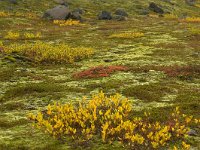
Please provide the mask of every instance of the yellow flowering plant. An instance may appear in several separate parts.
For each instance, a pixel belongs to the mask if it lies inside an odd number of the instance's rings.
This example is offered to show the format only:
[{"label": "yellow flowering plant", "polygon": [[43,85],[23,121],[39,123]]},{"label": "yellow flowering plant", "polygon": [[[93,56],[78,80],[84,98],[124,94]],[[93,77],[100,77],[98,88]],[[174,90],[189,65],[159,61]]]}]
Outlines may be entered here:
[{"label": "yellow flowering plant", "polygon": [[124,33],[118,33],[110,35],[109,38],[121,38],[130,39],[134,38],[143,37],[144,35],[144,33],[138,32],[126,32]]},{"label": "yellow flowering plant", "polygon": [[61,26],[67,26],[80,25],[80,21],[78,20],[74,20],[71,19],[67,20],[53,20],[53,24],[55,24]]},{"label": "yellow flowering plant", "polygon": [[94,51],[92,48],[82,47],[72,47],[66,44],[63,44],[53,45],[45,42],[37,41],[35,43],[31,43],[25,42],[24,44],[20,44],[16,43],[5,46],[5,53],[9,54],[16,53],[17,53],[26,57],[27,57],[36,62],[43,63],[41,62],[50,63],[72,63],[75,61],[88,57],[94,53]]},{"label": "yellow flowering plant", "polygon": [[[36,123],[33,124],[38,128],[39,128],[51,135],[55,138],[60,139],[65,139],[66,136],[68,136],[75,140],[79,140],[86,141],[93,139],[94,136],[100,135],[103,142],[111,143],[115,141],[119,141],[121,143],[134,149],[141,148],[150,148],[157,149],[161,147],[166,147],[175,140],[182,140],[182,149],[187,149],[191,146],[185,142],[185,135],[187,135],[189,123],[194,120],[192,116],[181,115],[178,106],[172,114],[170,118],[170,122],[166,121],[165,123],[157,122],[151,122],[149,118],[149,114],[144,118],[137,117],[131,118],[132,106],[128,99],[124,98],[118,94],[113,95],[108,97],[102,92],[98,93],[100,94],[93,95],[91,99],[87,101],[85,97],[77,104],[73,104],[69,103],[65,104],[56,103],[47,106],[46,110],[42,111],[37,114],[29,114],[28,118]],[[198,119],[196,119],[197,123],[200,123]],[[175,145],[174,149],[178,148]]]},{"label": "yellow flowering plant", "polygon": [[14,32],[10,31],[6,33],[8,34],[3,38],[5,39],[12,40],[16,40],[20,38],[20,34],[18,32]]},{"label": "yellow flowering plant", "polygon": [[1,11],[0,12],[0,17],[9,17],[11,14],[7,12]]},{"label": "yellow flowering plant", "polygon": [[184,22],[193,23],[199,23],[200,21],[200,17],[188,17],[183,20]]},{"label": "yellow flowering plant", "polygon": [[4,39],[8,40],[12,40],[25,39],[23,40],[30,39],[40,39],[42,37],[41,32],[33,33],[26,32],[22,34],[21,34],[18,32],[9,31],[8,30],[7,35],[4,36]]}]

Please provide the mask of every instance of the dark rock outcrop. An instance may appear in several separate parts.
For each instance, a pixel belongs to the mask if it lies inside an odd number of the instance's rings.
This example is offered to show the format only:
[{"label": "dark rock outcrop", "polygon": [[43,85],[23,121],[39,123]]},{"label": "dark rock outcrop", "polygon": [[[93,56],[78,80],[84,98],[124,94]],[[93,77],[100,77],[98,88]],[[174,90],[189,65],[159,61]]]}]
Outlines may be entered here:
[{"label": "dark rock outcrop", "polygon": [[156,4],[153,2],[149,4],[149,9],[152,11],[156,13],[163,14],[164,14],[164,10]]},{"label": "dark rock outcrop", "polygon": [[81,14],[79,12],[75,11],[73,11],[72,13],[71,11],[70,18],[73,19],[78,20],[82,20]]},{"label": "dark rock outcrop", "polygon": [[112,16],[110,12],[106,11],[102,11],[98,16],[98,19],[101,20],[111,20],[112,18]]}]

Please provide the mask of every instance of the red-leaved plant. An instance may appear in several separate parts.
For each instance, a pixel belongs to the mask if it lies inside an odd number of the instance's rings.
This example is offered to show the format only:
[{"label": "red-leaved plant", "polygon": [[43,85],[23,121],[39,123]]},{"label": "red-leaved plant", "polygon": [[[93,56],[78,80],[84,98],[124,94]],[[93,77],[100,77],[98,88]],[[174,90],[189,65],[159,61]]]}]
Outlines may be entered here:
[{"label": "red-leaved plant", "polygon": [[96,66],[98,67],[94,67],[84,71],[76,73],[72,76],[75,78],[80,78],[78,79],[85,78],[93,78],[106,77],[111,76],[109,75],[117,71],[127,71],[128,69],[128,67],[122,66]]}]

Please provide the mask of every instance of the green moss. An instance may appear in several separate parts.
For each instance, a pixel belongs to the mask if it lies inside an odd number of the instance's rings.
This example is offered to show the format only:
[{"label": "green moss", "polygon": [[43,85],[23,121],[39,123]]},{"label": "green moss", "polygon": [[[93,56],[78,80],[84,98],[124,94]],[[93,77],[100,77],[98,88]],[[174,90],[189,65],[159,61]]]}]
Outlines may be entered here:
[{"label": "green moss", "polygon": [[0,71],[0,81],[3,82],[9,81],[13,76],[15,71],[14,65],[13,67],[11,66],[7,67],[9,68],[1,68]]},{"label": "green moss", "polygon": [[8,90],[7,90],[2,99],[3,100],[4,100],[16,97],[20,97],[33,94],[36,93],[40,93],[40,94],[42,93],[46,95],[51,94],[49,93],[60,92],[64,90],[64,87],[60,85],[52,83],[45,83],[41,82],[43,83],[34,83],[22,84],[22,85],[20,84],[15,87],[11,88]]},{"label": "green moss", "polygon": [[166,94],[171,92],[170,88],[167,87],[167,86],[159,84],[151,84],[147,85],[141,85],[133,87],[131,87],[124,89],[122,93],[126,96],[130,97],[134,97],[140,99],[140,100],[151,101],[160,101],[162,97]]}]

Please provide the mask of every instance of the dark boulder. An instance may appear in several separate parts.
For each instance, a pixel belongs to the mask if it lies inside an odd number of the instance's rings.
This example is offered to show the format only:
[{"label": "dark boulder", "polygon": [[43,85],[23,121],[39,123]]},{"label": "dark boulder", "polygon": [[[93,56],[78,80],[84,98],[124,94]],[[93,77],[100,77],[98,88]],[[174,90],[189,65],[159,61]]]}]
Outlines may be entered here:
[{"label": "dark boulder", "polygon": [[164,10],[156,4],[153,2],[152,1],[149,5],[149,9],[154,12],[156,13],[163,14],[164,14]]},{"label": "dark boulder", "polygon": [[55,7],[46,11],[43,16],[43,18],[46,18],[52,20],[62,20],[69,19],[69,18],[71,14],[71,12],[68,7],[67,7],[63,5],[59,5]]},{"label": "dark boulder", "polygon": [[70,18],[76,20],[82,20],[81,14],[80,13],[75,11],[74,13],[74,11],[70,14]]},{"label": "dark boulder", "polygon": [[115,11],[115,15],[121,16],[128,17],[128,13],[124,10],[120,8]]},{"label": "dark boulder", "polygon": [[98,19],[101,20],[111,20],[112,18],[112,16],[110,12],[106,11],[102,11],[98,16]]}]

